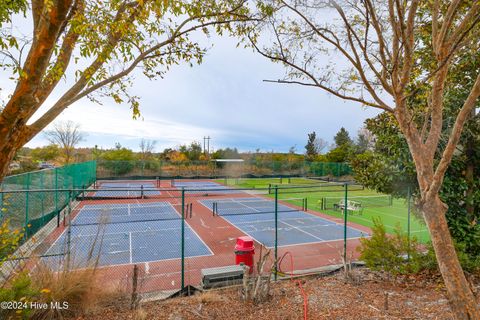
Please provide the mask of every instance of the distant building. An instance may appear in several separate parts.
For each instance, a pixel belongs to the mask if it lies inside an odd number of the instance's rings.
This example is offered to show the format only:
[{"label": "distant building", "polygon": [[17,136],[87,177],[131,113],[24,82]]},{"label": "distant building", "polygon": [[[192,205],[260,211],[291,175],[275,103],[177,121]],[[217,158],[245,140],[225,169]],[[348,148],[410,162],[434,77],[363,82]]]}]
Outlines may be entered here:
[{"label": "distant building", "polygon": [[19,170],[21,167],[19,163],[17,162],[11,162],[9,165],[9,171],[11,172],[17,170]]}]

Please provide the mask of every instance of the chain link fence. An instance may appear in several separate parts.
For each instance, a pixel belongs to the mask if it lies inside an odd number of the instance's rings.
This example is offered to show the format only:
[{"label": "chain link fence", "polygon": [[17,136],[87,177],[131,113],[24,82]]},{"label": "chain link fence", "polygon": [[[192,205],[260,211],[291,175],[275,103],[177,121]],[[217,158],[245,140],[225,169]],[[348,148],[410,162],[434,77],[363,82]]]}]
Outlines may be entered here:
[{"label": "chain link fence", "polygon": [[8,218],[11,228],[23,230],[24,235],[26,240],[35,233],[55,217],[58,217],[59,213],[69,202],[75,194],[70,195],[66,190],[87,188],[93,184],[96,180],[96,161],[90,161],[91,162],[78,163],[56,168],[48,169],[10,176],[6,177],[0,185],[0,221]]},{"label": "chain link fence", "polygon": [[99,178],[104,179],[124,178],[128,177],[132,178],[136,177],[140,179],[147,177],[153,178],[158,177],[178,177],[190,178],[199,177],[203,178],[226,177],[242,177],[291,176],[304,176],[327,177],[335,178],[352,175],[352,168],[346,163],[313,162],[297,161],[275,161],[253,160],[246,160],[242,162],[216,162],[215,160],[209,161],[184,161],[180,162],[149,160],[150,161],[106,161],[102,160],[98,162],[97,174]]},{"label": "chain link fence", "polygon": [[[56,196],[66,199],[65,209],[58,216],[58,222],[47,224],[37,232],[35,244],[30,243],[28,250],[21,247],[14,262],[2,265],[4,279],[8,279],[8,273],[20,265],[32,267],[41,264],[53,270],[82,270],[90,268],[95,270],[96,280],[113,284],[124,291],[140,295],[145,299],[163,297],[194,287],[211,287],[239,282],[237,264],[254,264],[265,252],[270,251],[271,276],[275,279],[292,273],[297,274],[313,273],[324,267],[341,265],[345,261],[357,261],[359,254],[357,250],[361,238],[370,236],[374,219],[382,219],[389,233],[399,226],[424,242],[428,241],[427,229],[411,211],[411,199],[394,199],[388,195],[377,194],[355,183],[337,183],[305,178],[270,178],[263,181],[256,179],[227,179],[211,180],[185,179],[118,181],[98,181],[89,187],[69,189],[2,191],[0,196],[14,203],[25,203],[25,199],[50,199]],[[243,251],[239,246],[239,238],[250,236],[255,247]],[[22,207],[13,215],[22,215],[28,222],[26,207]],[[282,261],[288,253],[294,257],[295,265]]]}]

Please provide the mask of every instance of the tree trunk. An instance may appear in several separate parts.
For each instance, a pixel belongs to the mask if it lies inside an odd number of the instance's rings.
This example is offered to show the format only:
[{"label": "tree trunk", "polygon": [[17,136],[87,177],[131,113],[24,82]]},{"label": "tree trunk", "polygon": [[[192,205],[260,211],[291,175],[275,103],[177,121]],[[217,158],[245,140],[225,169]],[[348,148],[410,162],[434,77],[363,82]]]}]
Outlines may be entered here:
[{"label": "tree trunk", "polygon": [[17,126],[0,127],[0,131],[2,134],[0,137],[0,184],[8,172],[9,166],[14,157],[16,152],[29,140],[29,132],[25,125],[20,124],[17,120]]},{"label": "tree trunk", "polygon": [[466,279],[459,262],[449,230],[445,215],[447,208],[437,194],[433,199],[428,199],[425,203],[422,209],[427,224],[430,231],[431,239],[435,252],[440,271],[442,275],[448,293],[451,306],[453,313],[457,320],[476,320],[480,319],[480,311],[475,298]]},{"label": "tree trunk", "polygon": [[17,149],[15,146],[14,141],[10,140],[8,141],[0,141],[0,183],[1,183],[8,172],[10,163],[13,159]]}]

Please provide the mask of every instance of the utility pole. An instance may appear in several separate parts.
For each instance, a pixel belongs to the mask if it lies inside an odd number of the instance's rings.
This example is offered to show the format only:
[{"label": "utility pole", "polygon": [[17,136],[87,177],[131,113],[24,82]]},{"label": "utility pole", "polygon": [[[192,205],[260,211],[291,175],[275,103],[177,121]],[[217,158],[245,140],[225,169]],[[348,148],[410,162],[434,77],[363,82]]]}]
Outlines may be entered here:
[{"label": "utility pole", "polygon": [[203,140],[203,153],[205,156],[206,152],[205,146],[207,144],[205,142],[206,138],[204,135]]},{"label": "utility pole", "polygon": [[210,145],[209,147],[210,143],[210,139],[211,139],[209,135],[206,139],[207,139],[207,155],[209,158],[210,149]]}]

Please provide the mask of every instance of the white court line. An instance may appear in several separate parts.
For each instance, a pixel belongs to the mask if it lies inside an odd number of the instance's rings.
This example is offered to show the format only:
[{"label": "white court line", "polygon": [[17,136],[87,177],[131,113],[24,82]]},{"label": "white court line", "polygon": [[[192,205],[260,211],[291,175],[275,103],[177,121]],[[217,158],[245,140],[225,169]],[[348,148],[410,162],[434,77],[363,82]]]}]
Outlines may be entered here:
[{"label": "white court line", "polygon": [[[309,212],[302,211],[297,209],[298,213],[299,212],[310,218],[312,217],[329,222],[330,223],[328,226],[338,226],[343,228],[344,224],[329,220],[329,219],[318,216]],[[236,222],[232,222],[224,217],[229,217],[220,215],[224,220],[246,234],[251,236],[249,233],[239,227],[235,225],[240,223]],[[249,207],[245,205],[241,202],[237,201],[237,199],[229,198],[231,199],[222,199],[222,201],[216,201],[219,202],[235,202],[243,205],[251,209],[257,210],[256,209]],[[348,225],[347,224],[347,228],[359,232],[368,236],[367,232]],[[261,201],[269,201],[269,199],[257,198]],[[282,203],[281,205],[294,209],[296,209],[287,205]],[[203,206],[209,208],[201,200],[200,202]],[[250,223],[251,226],[252,221],[248,222],[242,222],[242,224],[246,224]],[[258,199],[254,197],[249,198],[242,198],[245,199]],[[255,220],[254,222],[263,221],[267,221],[265,220]],[[306,218],[297,218],[300,219],[308,219]],[[260,242],[254,238],[257,242],[261,243]],[[280,218],[278,221],[282,221]],[[271,221],[276,221],[274,220],[268,220]],[[350,239],[355,239],[353,238],[347,238]],[[234,216],[234,214],[229,216]],[[331,241],[330,239],[326,241]],[[281,201],[281,199],[278,200]],[[254,202],[254,200],[251,201]],[[310,243],[312,242],[307,242]]]},{"label": "white court line", "polygon": [[[364,221],[369,222],[373,224],[373,221],[369,219],[363,218],[359,216],[357,216],[353,217]],[[392,225],[386,224],[384,223],[382,219],[382,222],[385,226],[390,228],[395,229],[395,226],[390,226]],[[429,230],[427,229],[423,229],[421,230],[415,231],[417,232],[421,232]],[[370,228],[369,226],[368,228]]]},{"label": "white court line", "polygon": [[[84,209],[87,210],[107,210],[122,209],[126,209],[131,204],[127,204],[127,206],[124,206],[112,204],[106,204],[102,205],[98,204],[100,205],[84,205],[80,210]],[[167,207],[168,202],[151,202],[153,203],[149,203],[146,205],[142,205],[137,208],[152,208],[163,207]],[[134,200],[138,201],[138,198]]]},{"label": "white court line", "polygon": [[299,227],[296,227],[290,224],[280,220],[280,222],[281,222],[287,225],[300,231],[317,239],[321,241],[324,241],[324,239],[318,237],[308,232],[298,228]]},{"label": "white court line", "polygon": [[[157,229],[153,229],[134,231],[126,231],[114,232],[104,233],[104,235],[124,235],[128,232],[135,234],[140,233],[156,232],[169,231],[181,230],[181,227],[177,227],[179,228],[171,228]],[[96,236],[96,232],[95,234],[81,234],[73,236],[76,238],[85,237],[91,237]]]},{"label": "white court line", "polygon": [[[213,255],[213,251],[211,249],[203,240],[198,234],[189,224],[185,219],[185,222],[186,228],[190,229],[192,233],[196,235],[198,240],[207,248],[209,252]],[[175,208],[171,203],[167,202],[157,202],[165,204],[165,207],[169,207],[180,217],[179,221],[181,224],[181,215]],[[163,229],[154,230],[136,231],[132,231],[137,233],[141,232],[162,231],[177,230],[181,230],[181,228],[167,228]],[[133,223],[140,223],[155,222],[153,221],[137,221]],[[123,234],[126,232],[117,232],[119,233],[114,233],[117,234]],[[80,209],[80,211],[76,218],[80,215],[82,209]],[[126,220],[125,224],[132,223],[127,221]],[[161,221],[169,221],[167,220],[158,220]],[[108,234],[115,234],[113,233],[105,233]],[[130,206],[130,204],[127,205]]]},{"label": "white court line", "polygon": [[406,220],[408,221],[408,217],[399,216],[392,214],[385,213],[380,210],[373,209],[372,207],[367,207],[369,208],[364,208],[368,210],[368,211],[372,211],[378,214],[380,214],[384,216],[388,216],[399,219]]},{"label": "white court line", "polygon": [[[311,244],[329,242],[344,240],[342,239],[326,240],[318,237],[310,233],[292,225],[287,223],[283,219],[278,219],[278,221],[283,223],[308,235],[320,241],[312,241],[291,244],[283,245],[277,245],[277,247],[285,247],[299,245]],[[230,224],[245,234],[249,235],[252,238],[259,243],[263,243],[251,235],[251,233],[256,231],[252,231],[248,232],[244,230],[239,226],[237,226],[237,222],[232,222],[225,218],[225,216],[220,216]],[[332,223],[327,225],[321,225],[330,227],[333,225],[340,226],[344,226],[339,224],[320,217],[316,216],[312,214],[308,214],[302,211],[298,210],[300,212],[306,215],[306,216],[310,215],[312,217]],[[262,222],[267,221],[276,221],[274,220],[254,220],[256,221],[243,222],[239,224],[254,226],[254,223]],[[230,202],[236,202],[250,209],[260,212],[256,209],[248,206],[241,202],[230,199],[229,198]],[[366,232],[347,226],[349,228],[359,232],[368,236]],[[308,218],[291,218],[291,220],[297,220],[306,219]],[[349,237],[347,240],[361,238],[359,237]],[[200,202],[203,206],[208,208],[208,206],[201,201]],[[257,232],[266,232],[265,230],[261,230],[257,229]],[[229,202],[226,198],[224,202]],[[230,216],[235,216],[234,214]]]}]

